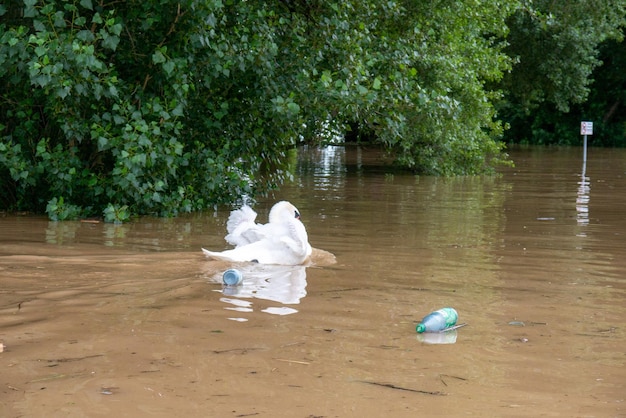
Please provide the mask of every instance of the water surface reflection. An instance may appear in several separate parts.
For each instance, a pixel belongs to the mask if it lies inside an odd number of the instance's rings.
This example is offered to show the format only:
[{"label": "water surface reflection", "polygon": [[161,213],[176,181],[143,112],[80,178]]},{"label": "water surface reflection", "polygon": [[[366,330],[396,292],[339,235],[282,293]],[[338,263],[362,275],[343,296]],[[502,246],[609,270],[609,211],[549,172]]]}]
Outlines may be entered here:
[{"label": "water surface reflection", "polygon": [[[580,177],[580,181],[578,183],[578,192],[576,200],[577,220],[579,225],[587,225],[589,222],[589,213],[590,191],[590,178],[586,174],[586,161],[583,161],[582,169]],[[580,232],[579,235],[584,237],[584,232]]]},{"label": "water surface reflection", "polygon": [[[306,266],[264,265],[253,263],[236,266],[242,273],[244,278],[242,285],[232,286],[223,286],[217,291],[223,293],[224,297],[219,300],[223,302],[234,306],[226,309],[241,312],[253,312],[253,301],[242,301],[241,299],[251,299],[255,298],[287,305],[296,305],[307,295]],[[263,312],[280,315],[288,315],[298,312],[295,308],[282,306],[270,306],[262,309]],[[210,280],[215,283],[222,283],[222,272],[218,272],[212,276]],[[236,317],[238,318],[229,318],[240,322],[249,320],[246,318]]]}]

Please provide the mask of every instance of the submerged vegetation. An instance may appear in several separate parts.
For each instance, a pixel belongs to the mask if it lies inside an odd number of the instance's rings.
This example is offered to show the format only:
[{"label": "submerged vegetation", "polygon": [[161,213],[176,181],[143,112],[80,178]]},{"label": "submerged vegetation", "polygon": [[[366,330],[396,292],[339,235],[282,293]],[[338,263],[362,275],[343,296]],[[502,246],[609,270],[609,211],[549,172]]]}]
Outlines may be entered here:
[{"label": "submerged vegetation", "polygon": [[550,119],[552,106],[562,112],[580,108],[588,97],[597,98],[597,114],[607,106],[623,106],[623,98],[591,94],[591,75],[606,54],[618,59],[624,13],[623,1],[583,1],[558,5],[553,2],[493,1],[346,1],[298,0],[280,1],[180,0],[108,2],[101,0],[26,0],[0,4],[0,209],[47,212],[52,220],[101,215],[108,221],[125,221],[133,214],[173,215],[207,208],[271,190],[290,178],[289,165],[294,148],[300,144],[323,144],[333,138],[370,141],[384,147],[400,166],[420,174],[459,175],[489,172],[507,159],[502,138],[508,123],[516,133],[531,120],[533,126]]}]

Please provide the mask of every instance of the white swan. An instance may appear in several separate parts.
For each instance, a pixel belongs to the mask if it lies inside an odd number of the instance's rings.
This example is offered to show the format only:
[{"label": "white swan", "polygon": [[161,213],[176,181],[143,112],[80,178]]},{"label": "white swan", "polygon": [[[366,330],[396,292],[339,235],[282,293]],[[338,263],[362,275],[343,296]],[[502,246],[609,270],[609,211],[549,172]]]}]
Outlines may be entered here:
[{"label": "white swan", "polygon": [[309,258],[312,252],[305,227],[300,220],[300,213],[294,205],[286,201],[280,201],[271,208],[268,224],[255,224],[257,214],[248,206],[232,211],[227,222],[227,229],[228,233],[225,238],[230,244],[235,245],[234,249],[217,252],[210,251],[202,248],[204,254],[211,258],[235,262],[248,262],[253,261],[263,264],[298,265],[305,263]]}]

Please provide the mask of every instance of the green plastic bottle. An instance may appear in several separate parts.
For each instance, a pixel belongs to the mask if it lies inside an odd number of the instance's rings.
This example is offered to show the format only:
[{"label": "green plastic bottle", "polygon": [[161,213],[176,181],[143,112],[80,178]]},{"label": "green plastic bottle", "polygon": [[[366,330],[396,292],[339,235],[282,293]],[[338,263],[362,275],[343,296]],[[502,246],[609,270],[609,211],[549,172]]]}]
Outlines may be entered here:
[{"label": "green plastic bottle", "polygon": [[416,329],[417,333],[432,332],[438,332],[454,326],[458,319],[458,314],[456,310],[450,307],[446,307],[433,312],[424,317],[421,322],[417,325]]}]

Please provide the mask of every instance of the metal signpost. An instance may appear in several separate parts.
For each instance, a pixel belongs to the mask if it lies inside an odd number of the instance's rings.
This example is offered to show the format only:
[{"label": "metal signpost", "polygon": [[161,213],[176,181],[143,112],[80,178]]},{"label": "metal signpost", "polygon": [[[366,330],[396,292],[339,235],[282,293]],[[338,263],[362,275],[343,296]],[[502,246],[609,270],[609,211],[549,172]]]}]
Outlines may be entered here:
[{"label": "metal signpost", "polygon": [[581,124],[581,135],[583,135],[584,142],[583,147],[584,149],[583,154],[583,162],[586,162],[587,158],[587,135],[593,135],[593,122],[586,121],[582,121]]},{"label": "metal signpost", "polygon": [[581,179],[579,183],[578,194],[576,201],[576,207],[578,214],[577,219],[578,225],[587,225],[589,222],[590,184],[589,179],[586,175],[587,145],[587,135],[593,135],[593,122],[583,121],[581,124],[581,135],[583,135],[584,141],[583,145],[584,149]]}]

